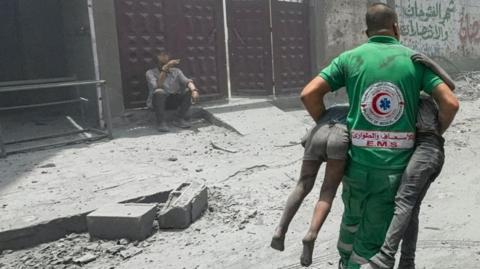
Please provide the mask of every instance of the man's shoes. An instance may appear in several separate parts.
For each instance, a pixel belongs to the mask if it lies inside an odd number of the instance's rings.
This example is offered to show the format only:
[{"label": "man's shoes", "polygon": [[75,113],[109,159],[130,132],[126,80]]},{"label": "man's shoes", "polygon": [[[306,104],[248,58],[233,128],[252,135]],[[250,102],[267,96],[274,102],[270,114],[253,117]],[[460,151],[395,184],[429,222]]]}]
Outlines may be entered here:
[{"label": "man's shoes", "polygon": [[170,132],[170,128],[169,127],[166,123],[167,122],[160,122],[162,123],[158,123],[157,128],[158,131],[161,132]]},{"label": "man's shoes", "polygon": [[185,120],[181,118],[177,119],[172,123],[176,126],[183,129],[187,129],[191,128],[191,124]]}]

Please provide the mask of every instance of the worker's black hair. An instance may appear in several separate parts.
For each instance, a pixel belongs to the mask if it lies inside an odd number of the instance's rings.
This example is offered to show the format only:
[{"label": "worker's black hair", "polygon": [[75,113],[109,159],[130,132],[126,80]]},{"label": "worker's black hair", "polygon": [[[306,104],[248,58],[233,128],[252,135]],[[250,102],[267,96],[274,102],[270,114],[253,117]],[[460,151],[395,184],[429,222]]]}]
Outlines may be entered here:
[{"label": "worker's black hair", "polygon": [[382,3],[374,3],[368,7],[366,15],[367,32],[371,34],[375,33],[382,30],[391,29],[392,25],[398,22],[398,18],[397,14],[393,8],[386,4]]}]

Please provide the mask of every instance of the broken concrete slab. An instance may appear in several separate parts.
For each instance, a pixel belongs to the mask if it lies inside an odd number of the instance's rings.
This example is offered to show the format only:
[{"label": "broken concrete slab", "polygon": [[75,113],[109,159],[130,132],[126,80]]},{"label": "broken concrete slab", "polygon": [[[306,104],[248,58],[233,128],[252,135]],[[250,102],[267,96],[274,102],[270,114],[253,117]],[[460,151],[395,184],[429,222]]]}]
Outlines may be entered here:
[{"label": "broken concrete slab", "polygon": [[[273,137],[279,144],[281,142],[277,140],[285,140],[286,142],[298,140],[309,126],[307,126],[273,104],[271,100],[267,99],[242,99],[237,101],[233,100],[230,104],[212,107],[207,107],[204,109],[216,119],[240,134],[245,136],[250,135],[255,135],[261,133],[265,133],[266,130],[282,130],[282,135]],[[272,138],[264,137],[271,140]]]},{"label": "broken concrete slab", "polygon": [[[57,240],[71,233],[82,233],[87,232],[87,225],[86,216],[94,210],[88,210],[90,211],[71,216],[67,216],[53,219],[49,221],[33,225],[18,229],[13,229],[4,231],[0,231],[0,251],[10,249],[16,250],[35,246],[36,245]],[[163,203],[167,200],[171,190],[168,190],[129,199],[120,202],[121,204],[130,203]]]},{"label": "broken concrete slab", "polygon": [[191,216],[192,222],[193,222],[200,218],[202,214],[208,207],[208,191],[207,186],[204,185],[196,187],[198,191],[196,195],[193,198],[191,204],[192,205],[191,210]]},{"label": "broken concrete slab", "polygon": [[75,216],[69,216],[61,218],[19,229],[15,229],[3,231],[0,232],[0,251],[8,249],[12,249],[15,250],[30,247],[38,244],[56,240],[70,233],[80,233],[86,231],[86,217],[87,213],[83,213]]},{"label": "broken concrete slab", "polygon": [[87,215],[87,223],[88,231],[91,237],[102,239],[111,239],[109,240],[125,238],[132,240],[143,240],[151,234],[154,221],[157,209],[157,204],[136,204],[129,203],[125,204],[113,204],[97,210]]},{"label": "broken concrete slab", "polygon": [[181,185],[171,192],[169,198],[161,210],[158,217],[160,228],[172,228],[179,229],[186,228],[193,222],[198,219],[208,206],[208,190],[204,183],[195,181],[193,182],[182,183]]}]

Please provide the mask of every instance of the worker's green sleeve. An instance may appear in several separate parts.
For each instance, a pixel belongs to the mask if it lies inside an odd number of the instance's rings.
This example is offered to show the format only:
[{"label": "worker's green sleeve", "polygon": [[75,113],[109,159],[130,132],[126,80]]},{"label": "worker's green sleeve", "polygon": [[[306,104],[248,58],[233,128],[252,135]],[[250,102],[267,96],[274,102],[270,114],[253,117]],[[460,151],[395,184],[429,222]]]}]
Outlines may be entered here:
[{"label": "worker's green sleeve", "polygon": [[340,56],[334,59],[329,66],[324,69],[320,72],[319,76],[326,80],[330,87],[332,91],[335,91],[345,86],[346,75],[344,61],[342,55],[340,55]]}]

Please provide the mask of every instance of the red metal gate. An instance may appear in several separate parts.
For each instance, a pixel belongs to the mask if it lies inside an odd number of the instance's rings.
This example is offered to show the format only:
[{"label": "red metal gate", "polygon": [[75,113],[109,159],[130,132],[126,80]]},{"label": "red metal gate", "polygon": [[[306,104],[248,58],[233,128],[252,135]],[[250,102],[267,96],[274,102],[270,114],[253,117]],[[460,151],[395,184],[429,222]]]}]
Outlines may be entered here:
[{"label": "red metal gate", "polygon": [[273,85],[272,70],[272,56],[270,22],[270,13],[269,0],[230,0],[226,2],[227,4],[227,17],[229,32],[229,54],[232,93],[238,95],[268,95],[272,94]]},{"label": "red metal gate", "polygon": [[155,66],[155,51],[159,49],[166,49],[182,60],[180,67],[186,75],[192,78],[202,93],[202,100],[223,98],[227,92],[225,50],[222,0],[116,0],[116,7],[120,56],[125,104],[126,108],[140,107],[145,106],[147,91],[145,72]]},{"label": "red metal gate", "polygon": [[275,84],[275,94],[298,94],[311,77],[309,38],[309,16],[307,0],[228,0],[227,5],[227,16],[229,32],[230,69],[232,92],[236,95],[273,95],[273,88]]},{"label": "red metal gate", "polygon": [[275,91],[276,95],[280,95],[299,94],[302,88],[308,83],[311,78],[310,43],[309,22],[309,10],[307,0],[284,1],[280,0],[272,0],[273,41],[275,82]]}]

